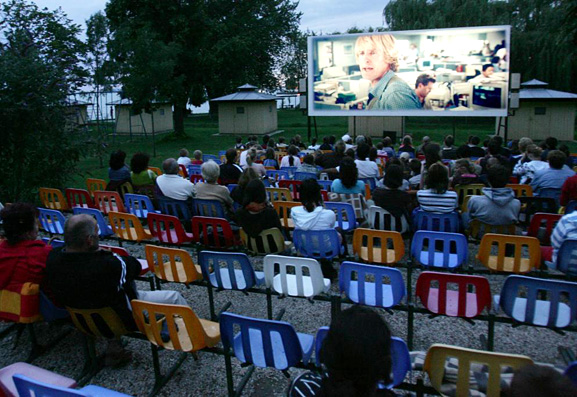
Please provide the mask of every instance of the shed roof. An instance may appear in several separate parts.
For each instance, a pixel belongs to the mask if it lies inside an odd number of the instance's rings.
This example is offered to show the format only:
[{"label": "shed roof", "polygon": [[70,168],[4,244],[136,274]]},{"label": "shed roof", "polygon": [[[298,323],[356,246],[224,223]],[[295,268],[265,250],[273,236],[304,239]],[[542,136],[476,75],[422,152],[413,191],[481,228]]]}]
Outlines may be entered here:
[{"label": "shed roof", "polygon": [[273,95],[262,93],[256,91],[257,87],[247,84],[246,84],[239,87],[237,87],[239,91],[235,93],[224,96],[210,100],[213,101],[223,102],[240,101],[268,101],[280,99]]},{"label": "shed roof", "polygon": [[[132,105],[133,103],[130,99],[126,98],[124,98],[119,100],[106,103],[106,105],[116,105],[125,106]],[[157,104],[170,104],[170,102],[168,101],[158,101],[154,100],[156,101],[152,101],[152,103]]]},{"label": "shed roof", "polygon": [[547,89],[548,83],[534,79],[521,84],[522,87],[519,91],[519,98],[527,100],[537,99],[542,100],[577,100],[577,94]]}]

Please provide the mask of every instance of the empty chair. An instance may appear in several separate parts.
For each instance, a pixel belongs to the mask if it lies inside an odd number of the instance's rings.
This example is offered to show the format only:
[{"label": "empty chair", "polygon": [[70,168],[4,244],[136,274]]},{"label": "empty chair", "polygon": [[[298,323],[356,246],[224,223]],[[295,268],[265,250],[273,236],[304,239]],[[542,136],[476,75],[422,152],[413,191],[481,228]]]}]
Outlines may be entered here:
[{"label": "empty chair", "polygon": [[152,202],[150,198],[146,195],[132,194],[126,193],[128,194],[124,194],[124,200],[125,208],[127,212],[137,216],[139,218],[146,218],[149,213],[159,213],[159,211],[156,211]]},{"label": "empty chair", "polygon": [[86,183],[88,192],[93,196],[95,191],[102,191],[106,190],[106,188],[107,184],[105,180],[101,179],[91,178],[87,178]]},{"label": "empty chair", "polygon": [[192,233],[187,233],[184,229],[180,220],[174,216],[149,212],[147,216],[147,222],[151,235],[163,243],[180,245],[188,243],[194,240]]},{"label": "empty chair", "polygon": [[478,276],[444,273],[426,271],[421,273],[417,280],[416,289],[416,295],[421,301],[424,307],[432,313],[454,317],[473,318],[481,314],[484,309],[490,310],[491,306],[491,292],[489,282],[485,277]]},{"label": "empty chair", "polygon": [[557,255],[556,262],[545,262],[548,268],[557,270],[569,275],[573,276],[577,275],[577,239],[568,239],[564,240],[559,249]]},{"label": "empty chair", "polygon": [[159,197],[158,202],[161,212],[161,213],[174,216],[178,218],[182,221],[189,221],[192,219],[193,215],[191,203],[190,201],[175,200],[167,197]]},{"label": "empty chair", "polygon": [[344,252],[344,248],[341,243],[339,234],[335,229],[323,230],[309,230],[295,229],[293,233],[293,242],[298,253],[303,256],[316,259],[331,259],[343,253]]},{"label": "empty chair", "polygon": [[[283,166],[285,167],[280,167],[280,171],[283,171],[288,172],[290,178],[292,178],[298,167],[294,166]],[[279,157],[279,163],[281,162],[280,155]]]},{"label": "empty chair", "polygon": [[396,231],[401,233],[405,233],[409,231],[409,225],[407,220],[403,215],[399,221],[390,213],[386,210],[378,206],[373,205],[369,209],[368,220],[369,218],[369,225],[371,229],[380,230],[387,230]]},{"label": "empty chair", "polygon": [[201,251],[199,254],[199,264],[204,278],[209,281],[212,287],[231,290],[246,290],[258,285],[264,284],[264,273],[255,271],[247,255],[243,253],[235,252],[225,252]]},{"label": "empty chair", "polygon": [[271,228],[262,231],[257,237],[251,237],[246,234],[242,228],[240,231],[240,236],[241,240],[245,246],[251,253],[259,255],[259,254],[264,255],[268,254],[281,253],[292,247],[292,243],[286,241],[281,231],[276,228]]},{"label": "empty chair", "polygon": [[139,219],[135,215],[111,211],[108,214],[111,227],[115,234],[120,238],[124,240],[139,242],[143,240],[151,239],[153,237],[148,230],[144,229]]},{"label": "empty chair", "polygon": [[220,160],[219,156],[211,154],[203,154],[203,162],[207,162],[207,161],[211,160],[217,163],[218,164],[220,164]]},{"label": "empty chair", "polygon": [[400,303],[406,294],[405,285],[401,272],[397,269],[357,263],[346,261],[341,264],[339,274],[339,286],[341,293],[344,293],[347,298],[356,303],[370,306],[388,308],[392,307]]},{"label": "empty chair", "polygon": [[155,246],[156,245],[145,245],[146,258],[149,268],[155,275],[157,279],[168,282],[175,282],[187,285],[191,283],[202,279],[200,266],[194,264],[192,257],[187,251],[181,249]]},{"label": "empty chair", "polygon": [[459,216],[457,212],[453,212],[445,214],[429,212],[427,211],[419,210],[414,213],[413,223],[415,231],[420,230],[438,231],[442,232],[459,233]]},{"label": "empty chair", "polygon": [[218,218],[196,216],[192,218],[192,224],[193,242],[215,249],[228,249],[236,247],[240,245],[239,239],[233,232],[230,224],[226,219]]},{"label": "empty chair", "polygon": [[322,190],[327,190],[325,191],[330,192],[331,190],[332,182],[334,181],[328,180],[320,180],[320,179],[316,181],[321,187]]},{"label": "empty chair", "polygon": [[523,276],[511,275],[505,280],[500,295],[494,296],[495,306],[499,305],[506,315],[522,323],[551,328],[565,328],[573,323],[577,314],[577,283],[557,280],[548,280]]},{"label": "empty chair", "polygon": [[94,194],[94,199],[96,208],[100,210],[105,215],[112,211],[117,212],[126,212],[123,202],[118,192],[104,191],[95,191]]},{"label": "empty chair", "polygon": [[90,208],[95,208],[94,202],[89,192],[83,189],[79,189],[67,188],[65,191],[67,202],[69,208],[79,207]]},{"label": "empty chair", "polygon": [[[487,268],[493,271],[497,271],[517,273],[526,273],[532,270],[533,268],[538,269],[541,261],[541,254],[539,240],[533,237],[503,235],[495,234],[485,234],[480,244],[477,259],[481,261]],[[514,246],[514,253],[512,257],[507,250],[507,246]],[[496,246],[497,253],[495,256],[491,253],[493,246]]]},{"label": "empty chair", "polygon": [[189,175],[202,175],[201,166],[202,165],[195,165],[191,164],[187,166],[187,170]]},{"label": "empty chair", "polygon": [[49,188],[44,188],[40,187],[39,192],[40,200],[43,206],[49,209],[64,211],[69,209],[64,197],[61,191],[57,189]]},{"label": "empty chair", "polygon": [[411,245],[411,256],[421,265],[427,267],[454,268],[458,267],[467,262],[468,252],[468,246],[466,237],[463,234],[428,231],[421,231],[415,232]]},{"label": "empty chair", "polygon": [[295,171],[293,177],[294,180],[297,181],[302,181],[308,179],[318,179],[317,173],[299,171]]},{"label": "empty chair", "polygon": [[287,188],[280,188],[269,187],[265,188],[267,196],[269,202],[273,203],[276,201],[287,201],[292,202],[293,198],[289,189]]},{"label": "empty chair", "polygon": [[204,178],[199,174],[193,174],[191,175],[190,175],[189,179],[191,183],[195,184],[199,182],[204,182]]},{"label": "empty chair", "polygon": [[114,233],[111,227],[107,223],[101,211],[97,209],[77,207],[73,207],[73,215],[83,214],[87,214],[91,216],[96,219],[99,230],[99,237],[107,237],[113,235]]},{"label": "empty chair", "polygon": [[290,175],[288,171],[284,170],[266,170],[266,175],[268,178],[272,178],[275,182],[277,182],[282,179],[290,179]]},{"label": "empty chair", "polygon": [[348,203],[336,202],[325,202],[325,208],[334,211],[336,215],[337,226],[345,232],[355,230],[358,225],[356,218],[354,209],[352,205]]},{"label": "empty chair", "polygon": [[200,216],[206,217],[221,218],[226,218],[224,209],[223,204],[219,200],[205,199],[195,199],[194,201],[195,213]]},{"label": "empty chair", "polygon": [[37,382],[43,382],[51,385],[55,387],[72,388],[78,386],[75,380],[55,373],[39,367],[23,362],[17,362],[0,369],[0,393],[5,396],[19,396],[17,395],[30,396],[24,392],[19,392],[13,377],[15,376],[21,377],[23,373]]},{"label": "empty chair", "polygon": [[389,264],[399,262],[403,257],[405,253],[405,247],[404,242],[400,233],[392,231],[385,231],[359,228],[354,230],[353,239],[353,252],[358,255],[361,260],[372,263]]},{"label": "empty chair", "polygon": [[561,219],[562,215],[558,214],[536,213],[531,219],[529,227],[527,231],[527,235],[529,236],[538,238],[542,245],[550,246],[550,237],[554,228],[559,220]]},{"label": "empty chair", "polygon": [[[320,265],[316,260],[308,258],[302,258],[274,255],[267,255],[263,262],[266,287],[271,288],[280,295],[297,296],[311,298],[329,290],[330,286],[330,280],[323,277]],[[304,275],[304,269],[310,275]],[[276,271],[275,266],[278,266],[278,274]]]},{"label": "empty chair", "polygon": [[60,211],[41,208],[39,208],[39,218],[42,228],[51,234],[64,234],[64,226],[66,219]]},{"label": "empty chair", "polygon": [[532,197],[533,195],[533,190],[531,186],[526,184],[511,184],[513,183],[505,185],[507,188],[511,188],[513,191],[516,197]]}]

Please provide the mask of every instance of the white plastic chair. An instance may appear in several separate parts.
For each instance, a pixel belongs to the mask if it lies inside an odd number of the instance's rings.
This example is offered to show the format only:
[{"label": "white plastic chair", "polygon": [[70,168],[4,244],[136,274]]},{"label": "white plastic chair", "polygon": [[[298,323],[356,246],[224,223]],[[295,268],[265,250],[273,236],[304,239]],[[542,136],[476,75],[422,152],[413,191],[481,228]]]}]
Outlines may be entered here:
[{"label": "white plastic chair", "polygon": [[[264,259],[264,265],[265,283],[267,287],[282,295],[306,297],[311,298],[329,290],[331,284],[329,279],[323,277],[320,265],[315,259],[293,257],[277,255],[267,255]],[[303,269],[307,269],[310,276],[303,276]],[[279,265],[279,273],[275,275],[275,265]],[[288,271],[294,269],[294,274],[288,274]]]},{"label": "white plastic chair", "polygon": [[[391,213],[384,209],[378,206],[371,206],[369,209],[369,224],[371,229],[380,230],[389,230],[404,233],[409,231],[409,226],[408,222],[405,217],[401,217],[401,225],[397,225],[396,219]],[[378,223],[378,227],[374,226]],[[387,228],[386,225],[391,225]]]}]

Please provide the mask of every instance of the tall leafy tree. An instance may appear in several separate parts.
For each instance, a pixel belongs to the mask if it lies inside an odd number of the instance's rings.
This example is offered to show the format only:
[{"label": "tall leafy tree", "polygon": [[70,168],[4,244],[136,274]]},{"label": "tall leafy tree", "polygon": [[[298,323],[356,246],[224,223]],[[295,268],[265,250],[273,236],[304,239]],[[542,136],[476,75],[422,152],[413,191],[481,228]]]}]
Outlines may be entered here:
[{"label": "tall leafy tree", "polygon": [[0,201],[32,200],[36,196],[37,187],[42,186],[60,187],[72,173],[80,153],[75,131],[66,125],[65,108],[67,95],[74,91],[82,81],[85,74],[81,64],[84,48],[77,36],[80,30],[78,26],[71,23],[61,11],[40,10],[35,4],[20,0],[9,0],[0,7],[0,128],[2,135],[0,152]]}]

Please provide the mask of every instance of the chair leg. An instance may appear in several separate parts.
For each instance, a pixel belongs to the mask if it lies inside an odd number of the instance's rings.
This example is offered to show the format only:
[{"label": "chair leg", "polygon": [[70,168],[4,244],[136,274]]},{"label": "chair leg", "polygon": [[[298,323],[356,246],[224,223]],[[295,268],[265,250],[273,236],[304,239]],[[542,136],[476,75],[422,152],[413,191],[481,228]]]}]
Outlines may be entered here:
[{"label": "chair leg", "polygon": [[235,394],[233,378],[232,367],[231,361],[230,350],[226,348],[224,352],[227,383],[228,396],[231,397]]},{"label": "chair leg", "polygon": [[156,395],[172,377],[177,370],[179,369],[183,362],[187,359],[189,354],[184,352],[181,354],[177,361],[167,372],[163,377],[161,372],[157,346],[151,344],[151,347],[153,359],[153,364],[155,376],[155,384],[153,389],[149,395],[151,397]]},{"label": "chair leg", "polygon": [[42,354],[46,349],[42,346],[38,344],[36,334],[34,330],[33,324],[27,324],[26,327],[28,329],[30,341],[31,345],[29,354],[26,360],[26,363],[29,363]]},{"label": "chair leg", "polygon": [[96,354],[95,340],[83,334],[84,351],[85,357],[85,362],[83,370],[78,379],[78,385],[82,386],[89,382],[103,367],[102,362],[100,362]]},{"label": "chair leg", "polygon": [[267,310],[267,318],[270,320],[272,320],[273,316],[272,301],[272,296],[271,289],[269,288],[266,289]]},{"label": "chair leg", "polygon": [[214,294],[213,287],[208,282],[207,289],[208,296],[209,302],[209,309],[210,311],[211,321],[218,321],[215,311]]}]

